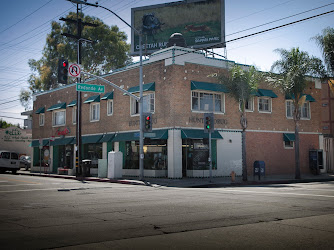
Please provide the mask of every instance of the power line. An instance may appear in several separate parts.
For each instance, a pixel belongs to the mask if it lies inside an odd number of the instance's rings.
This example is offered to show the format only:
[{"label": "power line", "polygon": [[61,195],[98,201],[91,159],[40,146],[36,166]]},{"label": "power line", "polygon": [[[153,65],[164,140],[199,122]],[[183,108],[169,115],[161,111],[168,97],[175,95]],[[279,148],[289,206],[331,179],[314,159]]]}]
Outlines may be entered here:
[{"label": "power line", "polygon": [[0,114],[0,117],[5,118],[15,119],[22,120],[26,120],[23,118],[18,118],[14,117],[2,116]]}]

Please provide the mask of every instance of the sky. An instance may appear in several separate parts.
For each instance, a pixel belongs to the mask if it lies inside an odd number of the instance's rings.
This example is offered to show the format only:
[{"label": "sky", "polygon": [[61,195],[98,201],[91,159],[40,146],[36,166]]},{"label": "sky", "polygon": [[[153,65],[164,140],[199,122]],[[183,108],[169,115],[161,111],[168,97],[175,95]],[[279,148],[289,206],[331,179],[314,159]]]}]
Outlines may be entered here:
[{"label": "sky", "polygon": [[[242,64],[253,65],[263,71],[269,71],[273,62],[279,59],[279,55],[274,50],[278,48],[290,49],[297,46],[311,55],[322,58],[321,50],[311,38],[321,33],[325,27],[334,27],[334,17],[333,13],[314,18],[265,33],[234,41],[229,41],[238,38],[323,13],[334,10],[334,1],[328,0],[273,0],[269,1],[257,0],[225,0],[225,19],[226,49],[215,49],[214,52],[222,55],[226,55],[227,59]],[[29,59],[40,60],[47,34],[51,31],[51,21],[59,21],[59,17],[65,17],[69,11],[76,11],[75,5],[65,0],[14,0],[10,1],[2,1],[1,5],[0,26],[0,85],[1,89],[0,110],[0,119],[23,126],[23,117],[20,113],[25,111],[18,100],[21,89],[28,89],[28,79],[31,73],[28,63]],[[100,0],[99,4],[115,12],[127,22],[131,24],[131,8],[163,3],[174,2],[166,0]],[[84,14],[100,18],[107,26],[116,25],[128,35],[128,43],[132,42],[130,29],[116,17],[104,9],[92,7],[83,7]],[[97,1],[87,0],[92,4]]]}]

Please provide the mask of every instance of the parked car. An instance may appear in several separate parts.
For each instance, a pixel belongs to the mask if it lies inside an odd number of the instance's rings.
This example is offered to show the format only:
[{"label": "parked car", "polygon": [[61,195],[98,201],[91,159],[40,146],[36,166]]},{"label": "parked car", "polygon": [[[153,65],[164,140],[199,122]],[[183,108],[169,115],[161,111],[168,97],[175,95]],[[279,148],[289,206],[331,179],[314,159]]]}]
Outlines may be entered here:
[{"label": "parked car", "polygon": [[31,166],[31,157],[29,156],[24,155],[20,157],[20,168],[25,168],[25,170],[28,170]]},{"label": "parked car", "polygon": [[14,174],[16,174],[17,170],[21,169],[20,168],[20,162],[18,153],[1,150],[0,153],[0,172],[3,173],[6,171],[10,171]]}]

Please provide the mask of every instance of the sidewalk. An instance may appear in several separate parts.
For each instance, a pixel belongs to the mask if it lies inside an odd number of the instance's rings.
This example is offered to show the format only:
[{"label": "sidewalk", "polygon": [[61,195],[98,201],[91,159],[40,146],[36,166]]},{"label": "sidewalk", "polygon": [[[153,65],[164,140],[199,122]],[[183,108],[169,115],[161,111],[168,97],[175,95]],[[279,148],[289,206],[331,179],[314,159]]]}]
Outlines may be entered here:
[{"label": "sidewalk", "polygon": [[[93,177],[86,177],[84,180],[88,181],[105,182],[125,184],[136,185],[144,185],[157,187],[160,186],[170,187],[191,188],[199,188],[222,187],[240,186],[257,185],[284,184],[297,183],[301,183],[334,181],[334,174],[321,174],[319,175],[302,175],[302,178],[298,180],[294,179],[293,175],[270,176],[262,177],[259,181],[258,177],[249,176],[247,182],[243,182],[241,177],[236,177],[234,182],[231,181],[231,177],[213,177],[211,183],[209,178],[187,178],[187,177],[180,179],[156,178],[152,178],[148,177],[141,181],[137,178],[133,177],[118,179],[113,179]],[[34,176],[38,176],[56,178],[70,179],[77,180],[83,180],[73,176],[42,173],[30,173],[29,171],[25,171],[19,170],[17,174]]]}]

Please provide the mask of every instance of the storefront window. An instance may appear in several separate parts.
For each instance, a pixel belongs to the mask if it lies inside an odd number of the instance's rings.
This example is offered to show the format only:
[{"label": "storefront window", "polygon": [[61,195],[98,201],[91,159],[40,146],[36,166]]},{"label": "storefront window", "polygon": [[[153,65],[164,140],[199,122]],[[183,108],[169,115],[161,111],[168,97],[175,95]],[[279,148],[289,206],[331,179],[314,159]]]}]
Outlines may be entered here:
[{"label": "storefront window", "polygon": [[[144,168],[150,170],[167,170],[167,140],[146,140],[143,147],[144,153]],[[139,169],[139,141],[127,141],[125,144],[125,164],[124,169]]]},{"label": "storefront window", "polygon": [[58,167],[72,169],[73,167],[74,156],[73,153],[73,145],[60,145],[58,151],[58,158],[59,160]]},{"label": "storefront window", "polygon": [[102,143],[98,143],[94,144],[83,144],[83,158],[81,159],[85,160],[87,159],[91,160],[91,167],[93,168],[97,168],[98,166],[98,159],[102,159]]}]

